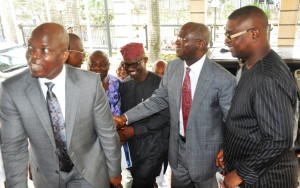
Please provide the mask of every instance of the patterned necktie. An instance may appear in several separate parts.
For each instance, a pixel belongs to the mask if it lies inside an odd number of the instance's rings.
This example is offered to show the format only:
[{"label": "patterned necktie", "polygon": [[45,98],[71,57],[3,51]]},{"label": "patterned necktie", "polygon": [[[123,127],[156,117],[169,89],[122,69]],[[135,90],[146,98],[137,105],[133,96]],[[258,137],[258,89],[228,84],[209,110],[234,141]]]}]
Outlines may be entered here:
[{"label": "patterned necktie", "polygon": [[54,136],[57,150],[56,151],[59,161],[59,166],[61,171],[68,172],[72,169],[73,165],[73,164],[67,152],[67,144],[66,131],[64,119],[61,110],[59,103],[55,95],[52,91],[53,86],[55,85],[51,82],[46,82],[45,84],[48,88],[46,100],[47,100],[48,109],[50,116],[51,119]]},{"label": "patterned necktie", "polygon": [[182,113],[183,119],[184,131],[185,136],[186,134],[186,129],[189,115],[192,101],[191,88],[191,83],[189,73],[191,69],[188,67],[187,66],[186,71],[185,77],[184,79],[182,89]]}]

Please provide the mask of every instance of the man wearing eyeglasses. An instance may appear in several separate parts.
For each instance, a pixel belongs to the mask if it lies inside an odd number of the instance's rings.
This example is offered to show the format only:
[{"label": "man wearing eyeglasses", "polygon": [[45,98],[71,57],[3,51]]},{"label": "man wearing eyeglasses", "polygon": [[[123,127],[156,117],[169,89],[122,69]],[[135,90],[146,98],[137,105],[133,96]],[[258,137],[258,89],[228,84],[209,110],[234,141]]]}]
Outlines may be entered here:
[{"label": "man wearing eyeglasses", "polygon": [[[224,153],[225,170],[226,174],[224,182],[226,188],[232,188],[237,186],[259,188],[295,188],[298,186],[297,179],[297,159],[292,149],[296,134],[297,128],[297,88],[294,78],[285,62],[279,56],[276,52],[271,49],[268,39],[268,19],[264,11],[255,6],[247,6],[236,10],[228,17],[225,44],[228,46],[232,56],[242,59],[245,63],[226,121],[224,148],[223,155]],[[222,152],[220,152],[217,158],[222,159]]]},{"label": "man wearing eyeglasses", "polygon": [[75,67],[81,68],[81,66],[84,60],[85,56],[84,48],[82,42],[82,41],[79,36],[76,35],[72,33],[69,33],[69,56],[66,62],[66,64],[69,64]]},{"label": "man wearing eyeglasses", "polygon": [[[169,120],[169,113],[168,108],[162,111],[146,118],[135,122],[118,130],[118,131],[122,145],[126,139],[128,142],[132,163],[132,165],[129,169],[133,178],[132,188],[153,188],[155,184],[155,179],[160,173],[163,163],[167,157],[168,144],[170,127]],[[143,44],[139,43],[130,43],[122,47],[120,51],[123,57],[123,64],[125,69],[129,75],[120,85],[121,106],[122,112],[124,112],[132,108],[145,100],[147,100],[159,86],[161,79],[158,75],[151,72],[146,69],[146,65],[148,59],[145,55]]]},{"label": "man wearing eyeglasses", "polygon": [[199,23],[189,22],[181,27],[176,43],[176,54],[179,59],[169,62],[159,87],[150,98],[127,112],[122,116],[118,118],[115,117],[115,122],[121,128],[125,123],[130,124],[135,121],[159,112],[164,109],[169,107],[170,111],[171,126],[169,144],[169,153],[168,157],[172,172],[171,179],[171,184],[172,188],[218,188],[215,176],[218,169],[215,162],[215,157],[223,145],[224,122],[231,104],[231,100],[236,86],[236,80],[234,76],[221,66],[211,61],[206,55],[210,38],[210,32],[207,26]]}]

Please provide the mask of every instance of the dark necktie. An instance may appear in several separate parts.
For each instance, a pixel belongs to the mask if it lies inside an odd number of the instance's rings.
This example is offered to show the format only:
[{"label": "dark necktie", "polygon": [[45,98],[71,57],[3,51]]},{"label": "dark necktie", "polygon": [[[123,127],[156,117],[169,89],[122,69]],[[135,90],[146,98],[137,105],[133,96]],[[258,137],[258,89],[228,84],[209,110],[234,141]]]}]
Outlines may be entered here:
[{"label": "dark necktie", "polygon": [[186,71],[185,77],[184,79],[182,89],[182,113],[183,119],[184,133],[186,136],[186,129],[189,115],[192,101],[191,88],[191,83],[189,73],[191,69],[188,67],[187,66]]},{"label": "dark necktie", "polygon": [[58,156],[59,162],[59,166],[61,171],[68,172],[72,169],[73,165],[73,164],[68,154],[67,149],[67,144],[66,131],[64,119],[61,110],[59,103],[55,95],[52,91],[52,89],[54,85],[52,82],[46,82],[45,84],[48,88],[46,100],[47,100],[48,110],[50,115],[56,146],[57,149],[56,152]]}]

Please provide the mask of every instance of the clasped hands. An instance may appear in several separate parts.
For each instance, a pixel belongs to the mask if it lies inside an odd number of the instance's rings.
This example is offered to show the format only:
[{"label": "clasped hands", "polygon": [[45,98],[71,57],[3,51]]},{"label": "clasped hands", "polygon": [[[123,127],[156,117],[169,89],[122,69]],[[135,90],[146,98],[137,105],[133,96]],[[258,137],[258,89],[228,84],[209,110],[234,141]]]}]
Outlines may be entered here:
[{"label": "clasped hands", "polygon": [[134,128],[131,126],[126,126],[127,119],[125,115],[120,115],[122,116],[117,117],[119,116],[113,116],[114,120],[117,130],[117,131],[119,135],[121,145],[123,145],[127,139],[128,139],[134,136]]},{"label": "clasped hands", "polygon": [[113,117],[117,130],[124,128],[126,124],[127,120],[126,116],[125,115],[117,116],[113,115]]}]

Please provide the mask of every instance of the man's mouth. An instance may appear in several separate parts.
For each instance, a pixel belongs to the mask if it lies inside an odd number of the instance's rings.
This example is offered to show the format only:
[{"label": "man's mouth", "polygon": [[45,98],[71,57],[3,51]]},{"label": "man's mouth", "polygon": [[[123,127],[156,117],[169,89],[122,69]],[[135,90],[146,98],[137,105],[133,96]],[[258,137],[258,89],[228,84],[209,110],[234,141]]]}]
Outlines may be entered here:
[{"label": "man's mouth", "polygon": [[130,70],[129,75],[136,75],[137,73],[137,71],[131,71]]},{"label": "man's mouth", "polygon": [[41,65],[35,64],[30,64],[30,67],[32,71],[38,71],[42,69],[43,67]]}]

